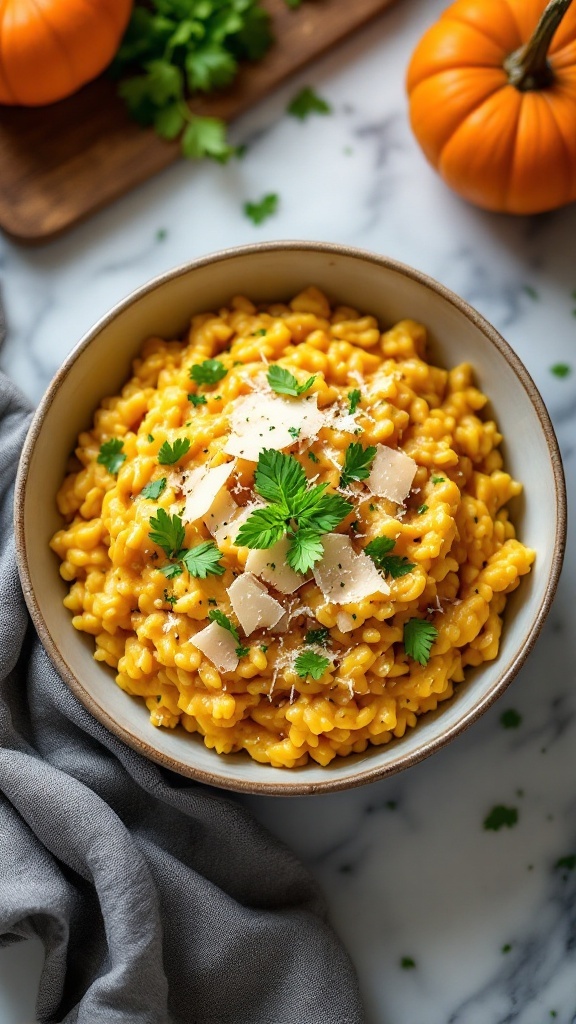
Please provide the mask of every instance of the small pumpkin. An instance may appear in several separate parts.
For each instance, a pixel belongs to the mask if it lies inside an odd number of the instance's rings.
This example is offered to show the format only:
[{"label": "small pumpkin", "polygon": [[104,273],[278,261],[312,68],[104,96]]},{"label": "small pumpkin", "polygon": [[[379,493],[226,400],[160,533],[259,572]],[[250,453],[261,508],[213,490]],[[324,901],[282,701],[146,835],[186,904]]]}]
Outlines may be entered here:
[{"label": "small pumpkin", "polygon": [[98,75],[112,60],[128,23],[133,0],[0,0],[0,103],[8,105],[41,106],[64,98]]},{"label": "small pumpkin", "polygon": [[490,210],[526,215],[550,210],[576,200],[576,5],[570,0],[456,0],[422,38],[413,55],[407,77],[412,128],[428,160],[452,188],[473,203]]}]

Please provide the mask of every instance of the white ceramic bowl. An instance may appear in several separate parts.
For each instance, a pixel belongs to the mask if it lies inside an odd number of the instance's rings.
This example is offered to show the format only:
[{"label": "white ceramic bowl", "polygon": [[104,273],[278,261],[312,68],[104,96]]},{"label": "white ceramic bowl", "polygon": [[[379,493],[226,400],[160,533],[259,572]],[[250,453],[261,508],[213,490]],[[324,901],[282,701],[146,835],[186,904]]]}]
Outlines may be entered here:
[{"label": "white ceramic bowl", "polygon": [[[552,600],[561,567],[566,526],[565,488],[557,443],[545,406],[525,367],[499,334],[469,305],[430,278],[393,260],[343,246],[291,241],[254,245],[207,256],[156,278],[114,308],[78,344],[55,377],[35,414],[24,448],[16,486],[16,533],[19,564],[26,600],[37,630],[53,663],[82,703],[115,734],[146,756],[179,773],[225,788],[270,794],[294,795],[346,788],[392,774],[428,756],[470,725],[506,688],[533,647]],[[423,322],[429,330],[433,360],[448,368],[466,359],[473,364],[479,385],[490,397],[494,413],[505,438],[504,452],[507,469],[524,484],[524,496],[512,510],[521,540],[538,551],[535,566],[508,602],[499,658],[469,672],[452,699],[421,719],[403,738],[346,759],[338,758],[325,769],[315,764],[286,771],[257,763],[244,754],[219,756],[186,732],[152,728],[144,703],[127,695],[114,683],[112,671],[93,660],[93,639],[75,630],[62,601],[67,589],[58,572],[58,561],[48,546],[51,535],[61,524],[54,499],[79,431],[88,427],[94,411],[104,396],[117,393],[129,374],[131,361],[147,336],[179,337],[194,313],[219,307],[239,292],[258,302],[287,299],[312,282],[339,302],[376,315],[385,327],[407,316]]]}]

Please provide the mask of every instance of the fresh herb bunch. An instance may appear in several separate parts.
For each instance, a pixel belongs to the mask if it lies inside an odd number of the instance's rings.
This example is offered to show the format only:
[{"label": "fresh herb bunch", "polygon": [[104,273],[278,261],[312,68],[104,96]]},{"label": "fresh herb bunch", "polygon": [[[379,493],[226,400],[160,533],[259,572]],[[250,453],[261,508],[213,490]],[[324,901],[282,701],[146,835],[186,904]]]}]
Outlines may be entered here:
[{"label": "fresh herb bunch", "polygon": [[331,531],[352,511],[353,505],[337,493],[325,494],[328,484],[322,484],[309,487],[307,478],[301,465],[295,457],[268,448],[260,453],[255,476],[255,489],[269,504],[264,508],[253,511],[240,529],[236,539],[237,546],[246,546],[252,549],[268,549],[286,535],[290,541],[287,554],[287,562],[294,571],[304,573],[310,569],[322,558],[323,550],[321,535]]},{"label": "fresh herb bunch", "polygon": [[162,138],[173,140],[180,137],[183,154],[194,159],[207,156],[224,163],[238,151],[228,143],[226,125],[219,119],[194,115],[189,108],[187,100],[193,96],[229,86],[236,76],[240,60],[261,60],[273,41],[269,16],[258,0],[148,0],[136,4],[127,30],[114,63],[114,71],[119,75],[131,75],[120,82],[118,90],[132,116],[141,124],[153,127]]}]

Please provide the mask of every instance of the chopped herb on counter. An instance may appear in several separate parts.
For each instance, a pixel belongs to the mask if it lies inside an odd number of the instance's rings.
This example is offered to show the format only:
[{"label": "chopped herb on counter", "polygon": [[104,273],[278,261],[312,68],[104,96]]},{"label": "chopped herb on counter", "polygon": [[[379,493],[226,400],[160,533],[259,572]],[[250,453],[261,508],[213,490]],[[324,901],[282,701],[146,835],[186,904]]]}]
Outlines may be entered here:
[{"label": "chopped herb on counter", "polygon": [[429,661],[431,648],[438,635],[438,631],[433,624],[424,619],[415,618],[411,618],[404,625],[403,636],[404,646],[406,654],[422,665],[426,665]]},{"label": "chopped herb on counter", "polygon": [[246,202],[243,208],[245,215],[252,221],[254,225],[259,225],[276,213],[279,205],[279,196],[275,193],[267,193],[259,202]]},{"label": "chopped herb on counter", "polygon": [[326,115],[332,112],[331,106],[310,87],[305,87],[292,99],[287,108],[287,112],[291,115],[301,120],[307,119],[309,115],[314,113],[322,115]]},{"label": "chopped herb on counter", "polygon": [[521,287],[524,293],[534,300],[538,300],[539,296],[537,291],[531,284],[525,284]]},{"label": "chopped herb on counter", "polygon": [[189,373],[190,378],[198,385],[211,385],[220,381],[227,373],[227,369],[221,361],[214,359],[205,359],[202,363],[191,366]]},{"label": "chopped herb on counter", "polygon": [[516,825],[518,818],[518,811],[514,808],[509,808],[503,805],[496,805],[484,820],[483,826],[485,830],[489,830],[498,831],[504,827],[510,828]]},{"label": "chopped herb on counter", "polygon": [[557,869],[563,869],[571,871],[576,868],[576,854],[570,854],[572,855],[565,856],[561,858],[556,862],[555,867]]},{"label": "chopped herb on counter", "polygon": [[515,709],[508,709],[501,714],[500,719],[501,724],[505,729],[518,728],[522,721],[522,717]]},{"label": "chopped herb on counter", "polygon": [[502,946],[501,951],[504,955],[511,951],[512,947],[511,944],[506,944]]},{"label": "chopped herb on counter", "polygon": [[157,500],[165,489],[167,481],[165,477],[162,477],[146,485],[141,492],[141,496],[150,500]]},{"label": "chopped herb on counter", "polygon": [[572,372],[572,368],[569,364],[565,363],[556,363],[550,367],[550,372],[558,378],[563,379],[569,376]]},{"label": "chopped herb on counter", "polygon": [[166,238],[168,233],[166,229],[165,228],[161,228],[157,230],[156,235],[156,240],[159,242],[164,241]]},{"label": "chopped herb on counter", "polygon": [[413,958],[405,956],[401,958],[400,965],[403,970],[413,969],[417,966]]},{"label": "chopped herb on counter", "polygon": [[108,472],[112,475],[116,475],[127,456],[122,452],[123,442],[120,438],[113,438],[101,445],[97,459],[98,463],[104,465]]},{"label": "chopped herb on counter", "polygon": [[299,654],[294,663],[294,667],[298,675],[302,678],[309,676],[315,680],[321,679],[330,664],[330,659],[320,655],[312,651],[304,651]]},{"label": "chopped herb on counter", "polygon": [[190,450],[190,440],[187,438],[176,438],[172,445],[167,440],[163,443],[158,453],[158,462],[162,465],[174,465]]}]

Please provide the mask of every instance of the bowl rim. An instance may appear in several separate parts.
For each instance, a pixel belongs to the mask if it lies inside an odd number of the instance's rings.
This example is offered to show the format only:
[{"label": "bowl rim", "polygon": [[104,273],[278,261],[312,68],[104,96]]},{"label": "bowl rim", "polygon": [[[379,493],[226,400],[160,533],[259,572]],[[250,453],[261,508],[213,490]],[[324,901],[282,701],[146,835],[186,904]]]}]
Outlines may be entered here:
[{"label": "bowl rim", "polygon": [[[260,242],[218,250],[183,263],[154,277],[118,302],[81,337],[54,375],[32,418],[20,457],[15,486],[14,509],[16,557],[26,604],[41,641],[53,665],[85,708],[114,735],[145,757],[178,774],[218,788],[257,795],[302,796],[354,788],[395,774],[420,762],[442,748],[472,725],[502,694],[519,671],[534,647],[549,611],[558,585],[566,545],[567,507],[565,478],[556,434],[540,392],[522,361],[496,329],[469,303],[427,274],[392,258],[357,247],[335,243],[292,239]],[[366,766],[350,777],[328,777],[319,782],[306,782],[300,774],[282,781],[283,774],[275,781],[230,780],[218,772],[217,754],[213,771],[184,764],[176,758],[155,749],[115,721],[87,692],[52,639],[32,586],[24,526],[24,511],[28,473],[36,441],[48,412],[62,383],[79,357],[109,323],[148,294],[172,280],[208,265],[257,253],[273,254],[287,250],[312,252],[355,258],[401,274],[413,280],[451,304],[469,320],[499,352],[512,369],[532,404],[545,438],[554,478],[554,494],[557,511],[551,571],[528,638],[510,659],[489,691],[442,734],[423,742],[415,749],[403,755],[400,747],[398,756],[392,764]]]}]

